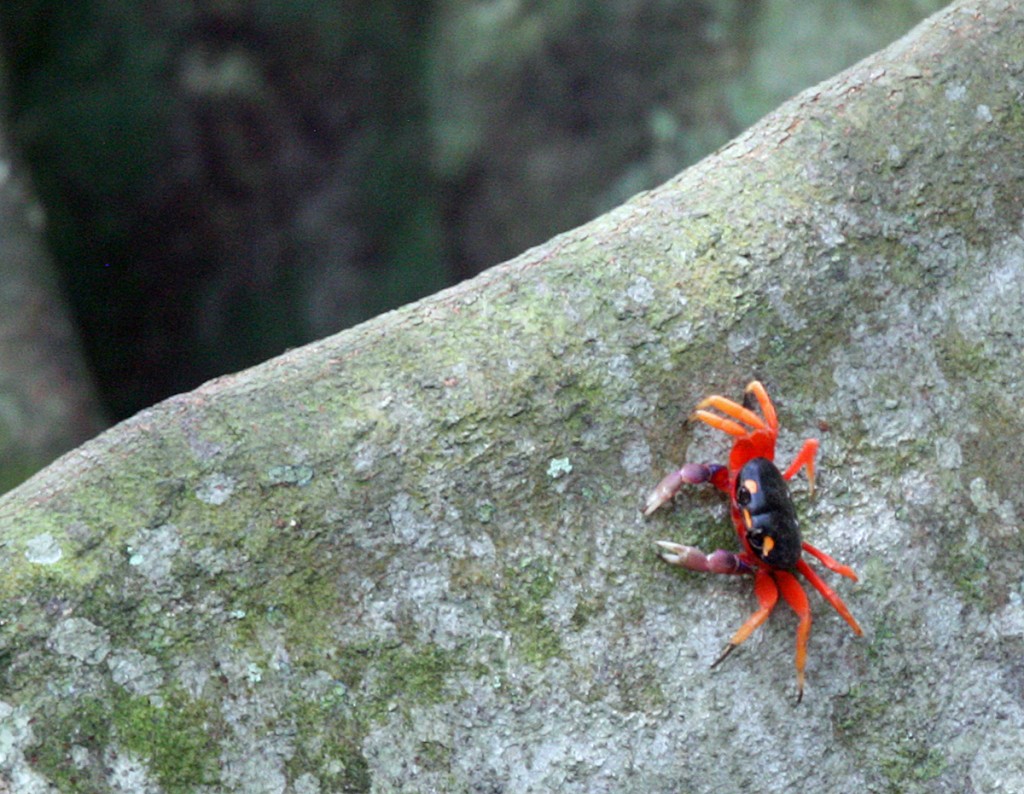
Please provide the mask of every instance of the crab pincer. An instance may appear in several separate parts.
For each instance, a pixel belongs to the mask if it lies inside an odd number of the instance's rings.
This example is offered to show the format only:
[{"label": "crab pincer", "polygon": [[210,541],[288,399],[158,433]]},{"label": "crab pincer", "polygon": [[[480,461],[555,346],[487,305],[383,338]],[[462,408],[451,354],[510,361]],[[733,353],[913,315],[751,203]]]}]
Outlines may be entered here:
[{"label": "crab pincer", "polygon": [[679,469],[669,473],[660,481],[647,498],[643,515],[649,516],[665,503],[670,502],[681,489],[684,484],[701,484],[712,480],[720,471],[724,471],[724,467],[717,464],[704,464],[686,463]]}]

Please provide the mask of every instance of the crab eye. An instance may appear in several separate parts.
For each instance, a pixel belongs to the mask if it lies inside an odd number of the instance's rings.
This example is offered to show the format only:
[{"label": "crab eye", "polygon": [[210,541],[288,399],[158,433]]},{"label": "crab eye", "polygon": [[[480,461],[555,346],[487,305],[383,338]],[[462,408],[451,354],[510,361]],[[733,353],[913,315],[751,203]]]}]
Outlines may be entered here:
[{"label": "crab eye", "polygon": [[745,485],[741,484],[737,489],[736,494],[736,500],[739,505],[744,506],[748,505],[751,500],[751,492]]}]

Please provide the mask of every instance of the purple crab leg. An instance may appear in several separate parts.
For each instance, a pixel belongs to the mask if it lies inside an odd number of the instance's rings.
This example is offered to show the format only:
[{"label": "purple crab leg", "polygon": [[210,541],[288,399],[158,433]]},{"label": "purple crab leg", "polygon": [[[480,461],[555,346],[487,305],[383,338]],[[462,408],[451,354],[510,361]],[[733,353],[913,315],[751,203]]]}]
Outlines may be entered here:
[{"label": "purple crab leg", "polygon": [[643,512],[644,516],[649,516],[661,506],[671,500],[684,484],[699,484],[707,482],[723,467],[717,464],[702,464],[688,463],[678,470],[671,472],[662,479],[648,497]]},{"label": "purple crab leg", "polygon": [[754,568],[745,562],[735,553],[720,549],[706,555],[698,548],[665,541],[655,541],[662,550],[659,554],[667,563],[696,571],[720,574],[730,574],[741,575],[754,573]]}]

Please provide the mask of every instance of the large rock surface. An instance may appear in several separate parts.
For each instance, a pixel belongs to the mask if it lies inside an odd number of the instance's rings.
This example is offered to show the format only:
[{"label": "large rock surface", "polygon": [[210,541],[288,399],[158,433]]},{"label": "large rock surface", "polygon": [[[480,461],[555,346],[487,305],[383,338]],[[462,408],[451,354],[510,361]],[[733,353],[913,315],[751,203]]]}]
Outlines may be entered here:
[{"label": "large rock surface", "polygon": [[[954,4],[884,52],[788,103],[728,147],[661,187],[458,288],[156,406],[73,452],[0,501],[0,777],[9,791],[457,791],[669,792],[774,791],[1024,791],[1024,541],[1020,532],[1024,267],[1020,187],[1024,182],[1024,13],[1014,3],[992,0]],[[696,400],[713,390],[736,397],[752,375],[765,380],[780,406],[783,459],[811,433],[823,440],[817,500],[795,489],[808,539],[860,572],[859,585],[827,575],[866,630],[860,639],[815,595],[806,696],[793,707],[793,617],[783,609],[719,669],[707,668],[754,604],[748,579],[683,573],[658,562],[652,541],[665,537],[712,548],[734,544],[721,501],[710,490],[687,489],[674,508],[643,521],[638,509],[646,492],[674,463],[725,456],[723,436],[682,424]]]}]

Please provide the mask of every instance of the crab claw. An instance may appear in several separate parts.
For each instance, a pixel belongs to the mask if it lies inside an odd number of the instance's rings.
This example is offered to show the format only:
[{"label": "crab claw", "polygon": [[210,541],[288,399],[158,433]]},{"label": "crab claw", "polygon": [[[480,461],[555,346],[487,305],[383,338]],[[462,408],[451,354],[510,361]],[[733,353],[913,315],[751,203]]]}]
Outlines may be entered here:
[{"label": "crab claw", "polygon": [[667,541],[655,541],[656,545],[662,549],[659,554],[663,560],[669,564],[696,570],[700,570],[707,558],[698,548]]},{"label": "crab claw", "polygon": [[731,552],[719,549],[709,554],[705,554],[698,548],[666,541],[655,541],[662,550],[660,555],[667,563],[696,571],[724,574],[747,574],[754,570],[737,555]]},{"label": "crab claw", "polygon": [[670,501],[681,488],[683,484],[698,484],[706,482],[712,477],[713,472],[711,467],[701,464],[688,463],[678,470],[672,472],[663,478],[647,498],[643,515],[647,517],[664,504]]}]

